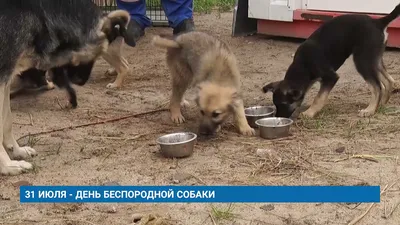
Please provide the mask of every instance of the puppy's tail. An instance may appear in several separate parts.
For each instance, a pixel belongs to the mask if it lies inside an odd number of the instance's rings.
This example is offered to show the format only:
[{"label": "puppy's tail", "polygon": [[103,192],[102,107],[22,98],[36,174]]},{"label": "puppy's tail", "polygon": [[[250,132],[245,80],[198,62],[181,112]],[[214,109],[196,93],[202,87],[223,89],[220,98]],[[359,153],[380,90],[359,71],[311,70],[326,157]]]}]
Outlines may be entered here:
[{"label": "puppy's tail", "polygon": [[155,46],[163,48],[168,48],[166,49],[173,48],[181,48],[180,44],[174,40],[161,37],[162,36],[155,36],[152,41],[152,44]]},{"label": "puppy's tail", "polygon": [[400,4],[398,4],[392,12],[388,15],[379,19],[378,20],[380,24],[382,29],[384,29],[394,20],[399,16],[400,16]]}]

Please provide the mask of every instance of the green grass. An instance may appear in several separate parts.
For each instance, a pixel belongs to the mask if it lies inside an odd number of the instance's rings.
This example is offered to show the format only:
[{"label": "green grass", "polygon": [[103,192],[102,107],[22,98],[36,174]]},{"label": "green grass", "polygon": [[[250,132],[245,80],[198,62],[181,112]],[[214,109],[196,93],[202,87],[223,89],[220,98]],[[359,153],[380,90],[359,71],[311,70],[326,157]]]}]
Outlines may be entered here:
[{"label": "green grass", "polygon": [[308,129],[317,130],[330,129],[336,118],[338,113],[338,111],[335,107],[328,105],[327,105],[313,118],[302,117],[300,125]]},{"label": "green grass", "polygon": [[[220,12],[225,12],[230,10],[234,7],[235,1],[236,0],[193,0],[194,2],[194,11],[196,12],[205,13],[209,13],[214,9],[218,10]],[[147,6],[152,7],[160,7],[162,1],[158,0],[146,0],[147,4]]]},{"label": "green grass", "polygon": [[233,9],[235,2],[235,0],[194,0],[194,10],[195,12],[210,13],[213,9],[217,9],[220,12],[225,12],[230,10]]},{"label": "green grass", "polygon": [[380,114],[384,115],[397,114],[399,113],[399,108],[397,107],[393,107],[381,106],[377,109],[377,113]]},{"label": "green grass", "polygon": [[[234,6],[235,2],[235,0],[193,0],[194,2],[194,10],[195,12],[204,13],[211,13],[213,9],[214,10],[218,10],[220,12],[226,12],[232,10]],[[102,8],[107,11],[116,9],[116,5],[115,2],[100,0],[94,0],[94,2]],[[155,8],[160,8],[161,10],[161,0],[146,0],[146,4],[148,7]]]},{"label": "green grass", "polygon": [[215,207],[216,206],[212,206],[212,211],[211,211],[213,218],[214,218],[219,221],[220,220],[232,220],[235,216],[233,212],[233,207],[230,203],[228,207],[224,209]]}]

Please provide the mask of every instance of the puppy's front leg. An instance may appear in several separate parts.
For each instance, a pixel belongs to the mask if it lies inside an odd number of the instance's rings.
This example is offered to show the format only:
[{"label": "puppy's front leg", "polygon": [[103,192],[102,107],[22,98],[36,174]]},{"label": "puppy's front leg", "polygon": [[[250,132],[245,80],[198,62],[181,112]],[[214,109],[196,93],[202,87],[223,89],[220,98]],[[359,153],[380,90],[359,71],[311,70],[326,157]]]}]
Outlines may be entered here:
[{"label": "puppy's front leg", "polygon": [[319,91],[312,104],[305,112],[301,113],[301,115],[302,115],[309,118],[313,118],[316,114],[320,112],[326,104],[328,100],[328,97],[331,91],[336,84],[339,79],[339,77],[335,72],[331,71],[329,73],[329,79],[327,78],[321,81],[321,85]]},{"label": "puppy's front leg", "polygon": [[183,98],[184,92],[178,87],[174,86],[172,93],[172,95],[170,101],[170,106],[171,120],[175,123],[180,124],[185,122],[185,118],[183,116],[181,112],[181,108],[182,104],[184,104]]},{"label": "puppy's front leg", "polygon": [[239,130],[240,134],[244,135],[249,136],[255,135],[255,130],[249,126],[248,122],[245,116],[243,101],[241,100],[235,100],[233,107],[234,119],[237,126]]},{"label": "puppy's front leg", "polygon": [[318,93],[314,100],[313,104],[304,112],[300,114],[302,115],[309,118],[313,118],[316,114],[320,112],[325,105],[327,101],[329,93],[330,93],[329,90],[325,89],[326,88],[321,88]]},{"label": "puppy's front leg", "polygon": [[171,82],[172,86],[172,93],[170,99],[170,107],[169,105],[171,115],[171,119],[174,123],[179,124],[184,123],[185,119],[181,112],[181,107],[186,103],[184,102],[188,103],[183,97],[191,81],[192,80],[186,76],[191,73],[189,73],[189,69],[185,67],[183,67],[179,64],[171,64],[173,63],[167,65],[169,66],[171,72],[172,78]]}]

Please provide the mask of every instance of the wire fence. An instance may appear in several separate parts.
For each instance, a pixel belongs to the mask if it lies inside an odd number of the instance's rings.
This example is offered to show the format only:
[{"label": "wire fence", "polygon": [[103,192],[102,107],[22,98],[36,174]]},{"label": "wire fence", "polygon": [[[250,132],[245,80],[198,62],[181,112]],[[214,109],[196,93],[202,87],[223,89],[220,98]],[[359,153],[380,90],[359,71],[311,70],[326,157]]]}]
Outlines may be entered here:
[{"label": "wire fence", "polygon": [[[152,20],[153,26],[168,26],[168,20],[166,17],[161,5],[161,0],[146,0],[146,13],[148,17]],[[97,5],[105,12],[110,12],[117,9],[117,5],[115,0],[93,0],[93,2]]]}]

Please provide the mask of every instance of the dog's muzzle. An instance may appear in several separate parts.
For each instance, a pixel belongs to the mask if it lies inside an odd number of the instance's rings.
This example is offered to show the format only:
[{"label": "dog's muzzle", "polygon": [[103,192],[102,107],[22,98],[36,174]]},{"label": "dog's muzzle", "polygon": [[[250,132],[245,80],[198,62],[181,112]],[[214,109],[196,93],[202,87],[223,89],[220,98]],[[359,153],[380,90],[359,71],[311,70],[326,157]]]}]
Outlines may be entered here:
[{"label": "dog's muzzle", "polygon": [[215,135],[215,134],[220,126],[220,123],[208,122],[202,122],[199,127],[199,133],[202,135]]},{"label": "dog's muzzle", "polygon": [[290,118],[295,111],[297,107],[296,107],[292,105],[276,105],[276,112],[275,116],[278,117]]}]

